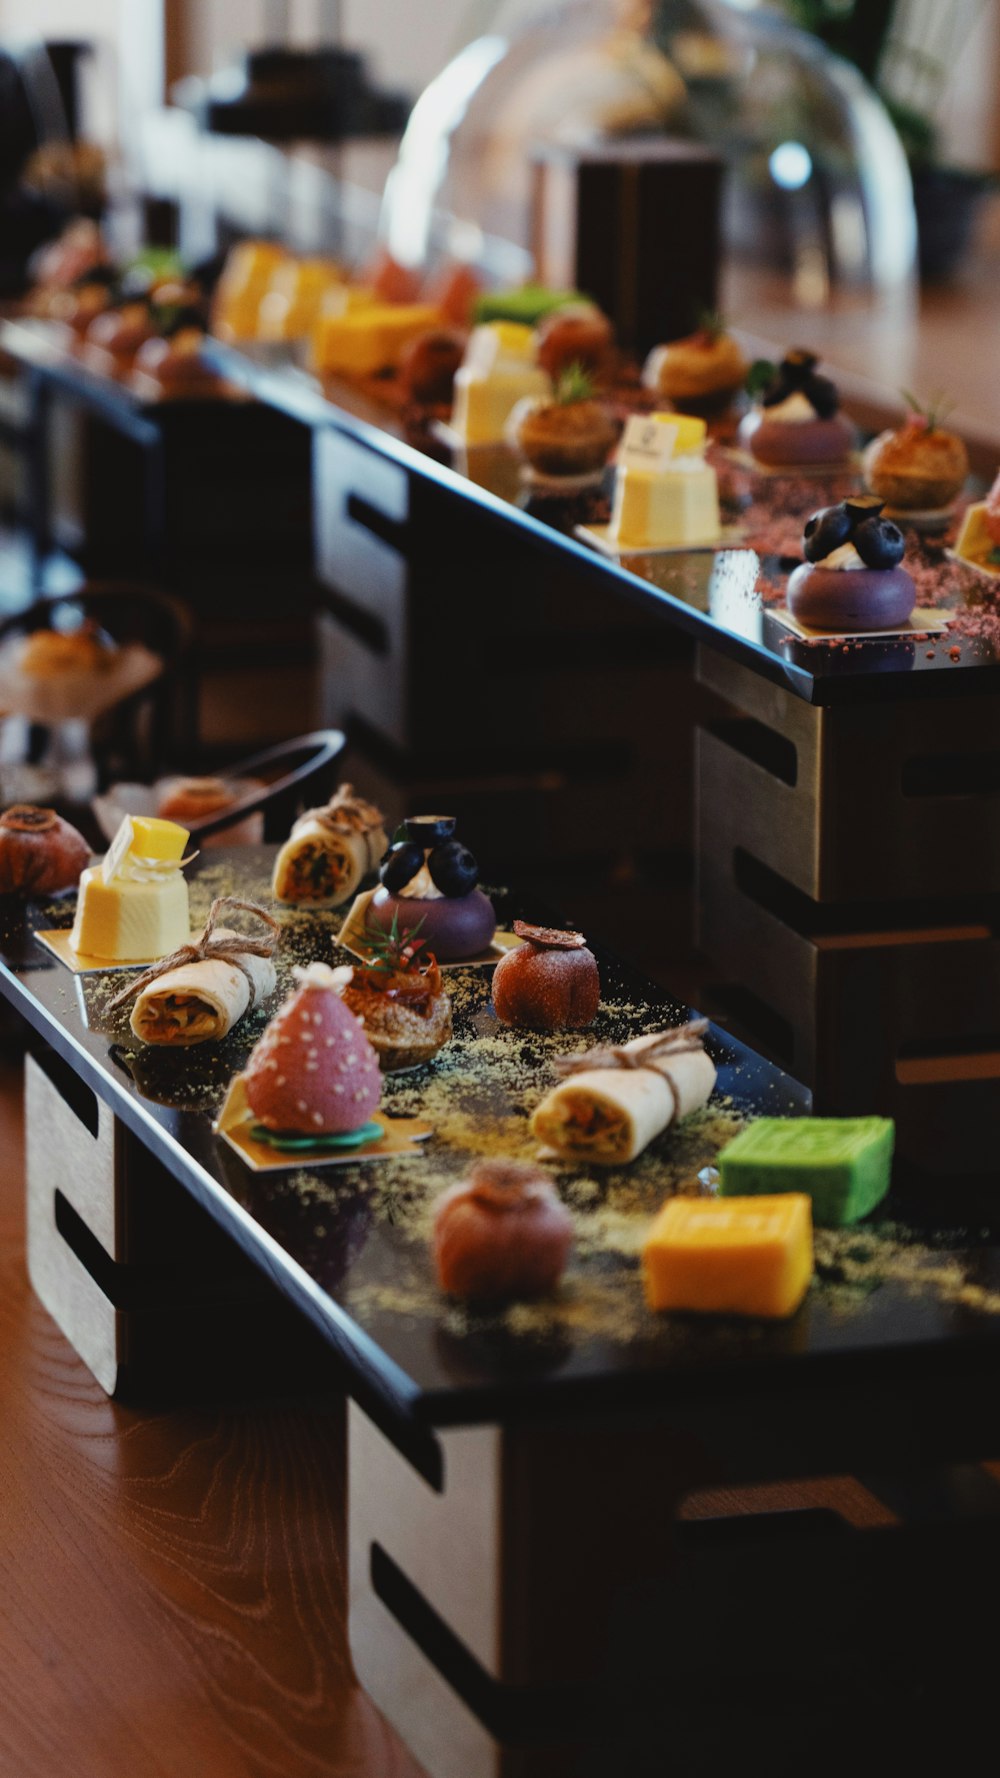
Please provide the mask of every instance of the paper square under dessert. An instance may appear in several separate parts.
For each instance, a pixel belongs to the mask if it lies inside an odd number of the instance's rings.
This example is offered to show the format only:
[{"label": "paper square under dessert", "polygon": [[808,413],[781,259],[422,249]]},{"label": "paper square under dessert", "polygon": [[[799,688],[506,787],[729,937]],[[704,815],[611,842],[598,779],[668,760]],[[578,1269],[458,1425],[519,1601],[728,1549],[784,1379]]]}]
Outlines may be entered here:
[{"label": "paper square under dessert", "polygon": [[[374,961],[375,952],[367,936],[367,918],[374,891],[363,891],[356,896],[337,938],[339,944],[364,962]],[[522,942],[513,932],[497,929],[489,946],[476,954],[454,961],[438,961],[442,971],[464,967],[485,967],[494,965],[506,952],[517,947]]]},{"label": "paper square under dessert", "polygon": [[[56,959],[74,974],[120,972],[145,968],[158,961],[165,953],[161,951],[143,958],[120,961],[83,952],[77,952],[71,944],[72,928],[36,930],[34,936]],[[193,945],[201,934],[197,930],[189,933],[189,940]]]},{"label": "paper square under dessert", "polygon": [[307,1134],[284,1136],[262,1130],[248,1104],[244,1076],[238,1073],[232,1080],[213,1129],[252,1171],[260,1172],[359,1164],[421,1153],[418,1146],[433,1134],[432,1126],[418,1119],[390,1117],[381,1108],[361,1130],[344,1135],[314,1139]]},{"label": "paper square under dessert", "polygon": [[912,639],[946,631],[954,617],[954,612],[924,609],[915,610],[906,624],[901,627],[883,630],[823,630],[813,629],[802,623],[785,607],[767,607],[768,614],[793,635],[808,642],[826,641],[841,642],[850,641]]}]

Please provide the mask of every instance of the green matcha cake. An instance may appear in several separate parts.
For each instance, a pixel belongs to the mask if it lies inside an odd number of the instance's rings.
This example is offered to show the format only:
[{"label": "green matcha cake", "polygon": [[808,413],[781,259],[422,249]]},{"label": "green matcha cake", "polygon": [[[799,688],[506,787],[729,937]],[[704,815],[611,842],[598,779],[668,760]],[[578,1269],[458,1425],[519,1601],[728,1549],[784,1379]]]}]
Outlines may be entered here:
[{"label": "green matcha cake", "polygon": [[816,1225],[839,1226],[853,1223],[872,1211],[889,1191],[894,1138],[894,1121],[874,1116],[851,1118],[761,1118],[753,1122],[720,1152],[717,1163],[720,1174],[720,1194],[728,1196],[798,1192],[810,1195]]},{"label": "green matcha cake", "polygon": [[555,310],[590,301],[580,293],[570,290],[557,291],[538,285],[526,285],[513,290],[484,293],[475,300],[473,316],[476,325],[499,321],[510,321],[533,327],[545,316]]}]

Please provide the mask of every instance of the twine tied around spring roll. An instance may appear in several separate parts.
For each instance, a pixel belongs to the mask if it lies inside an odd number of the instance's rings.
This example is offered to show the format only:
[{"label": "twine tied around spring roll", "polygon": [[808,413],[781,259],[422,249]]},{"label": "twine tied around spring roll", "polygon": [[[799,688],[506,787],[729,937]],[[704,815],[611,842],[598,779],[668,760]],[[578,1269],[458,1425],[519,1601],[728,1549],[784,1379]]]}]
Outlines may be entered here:
[{"label": "twine tied around spring roll", "polygon": [[332,832],[366,835],[382,828],[384,817],[378,809],[354,793],[353,785],[344,782],[338,789],[325,807],[307,811],[296,821],[296,827],[309,820],[315,820]]},{"label": "twine tied around spring roll", "polygon": [[[215,960],[224,962],[237,969],[246,979],[250,988],[250,1002],[247,1010],[252,1010],[256,1001],[256,984],[253,974],[241,959],[248,954],[269,959],[276,949],[280,929],[277,922],[259,903],[234,896],[223,896],[214,899],[203,930],[198,939],[180,947],[145,970],[112,999],[110,1007],[115,1008],[141,993],[150,984],[168,972],[187,964]],[[259,936],[232,932],[216,935],[215,928],[224,909],[242,910],[260,919],[271,930]]]},{"label": "twine tied around spring roll", "polygon": [[674,1057],[704,1050],[703,1036],[710,1021],[701,1017],[664,1033],[657,1040],[641,1049],[612,1045],[596,1047],[588,1051],[567,1056],[558,1056],[553,1059],[555,1070],[564,1078],[596,1069],[620,1069],[624,1071],[647,1071],[656,1073],[667,1083],[673,1099],[671,1122],[677,1119],[682,1098],[666,1064]]}]

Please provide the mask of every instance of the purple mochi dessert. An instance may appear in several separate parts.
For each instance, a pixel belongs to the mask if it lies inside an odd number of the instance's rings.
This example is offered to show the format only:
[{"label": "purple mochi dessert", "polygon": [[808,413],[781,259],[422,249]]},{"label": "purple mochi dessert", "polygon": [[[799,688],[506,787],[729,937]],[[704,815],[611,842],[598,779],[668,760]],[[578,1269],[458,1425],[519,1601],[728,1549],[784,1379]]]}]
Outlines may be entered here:
[{"label": "purple mochi dessert", "polygon": [[856,445],[855,427],[839,412],[839,395],[832,381],[816,373],[817,356],[799,348],[789,353],[778,367],[771,371],[757,396],[757,404],[741,423],[738,437],[758,461],[772,468],[844,464]]},{"label": "purple mochi dessert", "polygon": [[818,511],[806,523],[803,544],[806,561],[790,576],[787,597],[789,611],[802,623],[813,629],[848,634],[898,629],[907,623],[916,602],[915,582],[902,564],[906,541],[898,526],[882,516],[883,501],[863,495]]},{"label": "purple mochi dessert", "polygon": [[412,933],[441,962],[455,962],[474,957],[489,948],[496,929],[496,915],[490,899],[478,887],[478,865],[472,853],[454,836],[455,817],[432,815],[406,818],[402,831],[385,857],[380,870],[381,885],[369,903],[365,924],[382,932]]}]

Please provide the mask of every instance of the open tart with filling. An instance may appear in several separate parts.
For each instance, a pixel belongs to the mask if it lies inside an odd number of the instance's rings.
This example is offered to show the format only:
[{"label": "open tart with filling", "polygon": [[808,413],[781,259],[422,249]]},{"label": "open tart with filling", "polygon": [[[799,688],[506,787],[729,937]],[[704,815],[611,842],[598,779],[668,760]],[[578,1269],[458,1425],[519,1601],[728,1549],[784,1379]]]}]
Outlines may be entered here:
[{"label": "open tart with filling", "polygon": [[370,927],[365,936],[372,959],[344,970],[342,994],[345,1005],[360,1019],[384,1073],[415,1067],[432,1059],[452,1035],[452,1003],[444,989],[438,962],[415,932],[400,934],[397,922],[387,934]]}]

